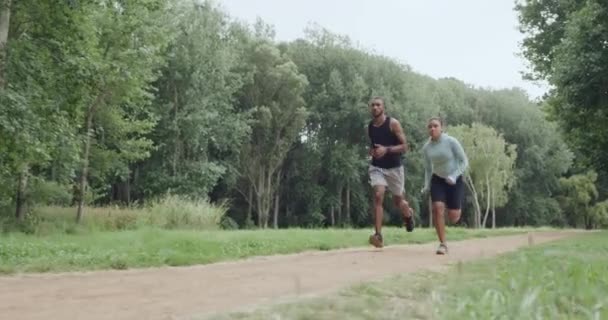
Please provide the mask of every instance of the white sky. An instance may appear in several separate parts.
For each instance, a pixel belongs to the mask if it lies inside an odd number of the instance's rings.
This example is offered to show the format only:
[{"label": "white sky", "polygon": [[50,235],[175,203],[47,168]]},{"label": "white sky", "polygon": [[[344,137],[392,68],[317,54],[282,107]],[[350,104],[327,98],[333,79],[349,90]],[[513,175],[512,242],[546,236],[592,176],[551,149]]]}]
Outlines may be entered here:
[{"label": "white sky", "polygon": [[513,8],[515,4],[514,0],[327,0],[216,0],[232,17],[253,24],[257,17],[274,26],[278,40],[293,40],[304,36],[303,31],[309,24],[314,22],[337,34],[347,35],[360,46],[408,64],[417,72],[436,78],[445,77],[454,77],[475,86],[494,89],[520,87],[527,91],[532,99],[538,97],[546,91],[546,85],[541,86],[522,79],[521,72],[526,70],[526,61],[518,56],[520,49],[519,44],[523,37],[517,29],[517,16]]}]

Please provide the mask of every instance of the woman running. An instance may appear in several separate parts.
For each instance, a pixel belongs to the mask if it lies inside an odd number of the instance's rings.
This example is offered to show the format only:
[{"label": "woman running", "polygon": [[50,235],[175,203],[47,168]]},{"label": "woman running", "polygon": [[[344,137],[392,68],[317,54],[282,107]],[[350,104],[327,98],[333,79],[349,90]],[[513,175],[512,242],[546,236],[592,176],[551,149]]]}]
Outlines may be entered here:
[{"label": "woman running", "polygon": [[430,138],[425,144],[422,149],[425,157],[425,184],[423,189],[423,193],[430,191],[431,195],[433,216],[435,227],[440,243],[436,253],[439,254],[447,254],[448,250],[445,237],[445,231],[444,212],[446,205],[448,210],[448,217],[452,223],[457,223],[461,215],[461,207],[464,196],[464,187],[463,175],[468,167],[468,159],[459,141],[446,133],[443,133],[442,124],[442,119],[435,117],[429,120],[427,126]]}]

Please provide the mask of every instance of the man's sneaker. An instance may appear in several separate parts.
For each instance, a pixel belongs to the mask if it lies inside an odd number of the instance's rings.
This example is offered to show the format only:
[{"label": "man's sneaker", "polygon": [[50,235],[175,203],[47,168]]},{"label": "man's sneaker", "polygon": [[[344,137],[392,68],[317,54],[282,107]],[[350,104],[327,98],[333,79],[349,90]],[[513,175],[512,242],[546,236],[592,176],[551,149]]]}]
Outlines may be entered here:
[{"label": "man's sneaker", "polygon": [[413,210],[410,210],[410,216],[405,218],[405,225],[407,232],[412,232],[414,229],[414,220],[413,216],[414,216]]},{"label": "man's sneaker", "polygon": [[437,249],[436,254],[440,255],[444,255],[448,253],[448,249],[446,245],[444,243],[440,243],[440,244]]},{"label": "man's sneaker", "polygon": [[371,235],[369,238],[369,243],[373,245],[374,247],[378,248],[382,248],[383,246],[383,239],[381,234],[376,233],[376,234]]}]

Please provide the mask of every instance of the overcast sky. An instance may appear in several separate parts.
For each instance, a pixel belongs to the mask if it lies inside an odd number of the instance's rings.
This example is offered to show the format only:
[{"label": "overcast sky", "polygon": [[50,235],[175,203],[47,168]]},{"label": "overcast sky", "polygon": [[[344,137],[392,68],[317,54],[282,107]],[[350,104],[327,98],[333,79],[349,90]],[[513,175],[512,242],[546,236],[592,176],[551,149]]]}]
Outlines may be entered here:
[{"label": "overcast sky", "polygon": [[526,62],[517,55],[520,51],[519,46],[522,36],[517,29],[517,16],[513,10],[514,0],[374,0],[216,0],[232,17],[250,23],[259,17],[275,27],[277,40],[293,40],[303,36],[303,31],[312,21],[336,33],[346,35],[363,47],[394,58],[411,66],[415,71],[435,78],[444,77],[454,77],[476,86],[490,88],[509,88],[517,86],[526,90],[533,99],[541,95],[547,88],[522,79],[521,72],[525,70]]}]

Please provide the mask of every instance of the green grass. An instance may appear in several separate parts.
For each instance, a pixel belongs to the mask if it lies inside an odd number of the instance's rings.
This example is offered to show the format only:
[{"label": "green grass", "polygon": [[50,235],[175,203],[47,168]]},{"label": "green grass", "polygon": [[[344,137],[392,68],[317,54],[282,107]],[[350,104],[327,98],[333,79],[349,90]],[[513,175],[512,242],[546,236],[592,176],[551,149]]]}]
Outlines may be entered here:
[{"label": "green grass", "polygon": [[152,227],[166,229],[213,230],[220,229],[222,223],[226,219],[225,215],[227,208],[224,204],[216,205],[204,200],[191,199],[170,195],[151,201],[147,206],[125,208],[116,206],[96,207],[85,207],[84,219],[77,225],[75,221],[76,207],[44,206],[35,207],[33,211],[27,215],[25,221],[18,222],[10,216],[0,216],[0,230],[5,232],[18,231],[30,234],[41,235],[48,235],[58,233],[71,233],[87,231],[110,231],[133,230],[144,227]]},{"label": "green grass", "polygon": [[[72,234],[58,233],[42,236],[28,235],[21,233],[8,233],[0,236],[0,273],[73,271],[107,269],[124,269],[137,267],[178,266],[210,263],[254,256],[293,253],[309,250],[327,250],[357,246],[366,246],[370,230],[309,230],[305,229],[218,231],[170,230],[142,228],[117,232],[76,232]],[[406,233],[404,229],[386,228],[383,231],[386,244],[422,243],[436,240],[434,230],[418,228],[414,233]],[[448,233],[450,240],[519,233],[530,229],[473,230],[456,228],[449,228]]]},{"label": "green grass", "polygon": [[215,317],[218,319],[440,319],[608,319],[608,232],[604,231],[528,248],[496,258],[453,266],[448,273],[436,273],[426,272],[396,277],[376,283],[369,283],[356,286],[329,297],[311,299],[300,302],[276,305],[248,313],[237,313]]}]

